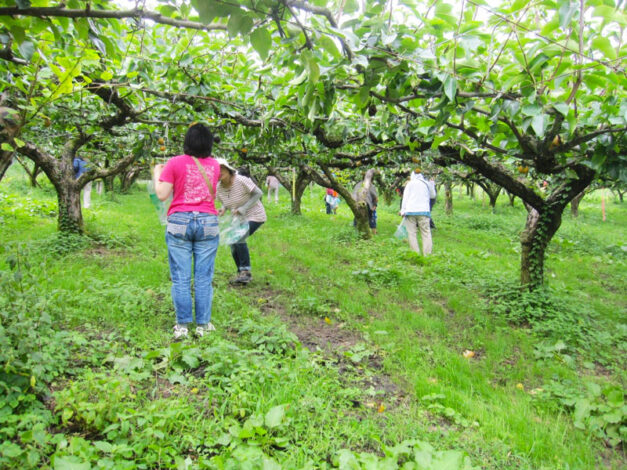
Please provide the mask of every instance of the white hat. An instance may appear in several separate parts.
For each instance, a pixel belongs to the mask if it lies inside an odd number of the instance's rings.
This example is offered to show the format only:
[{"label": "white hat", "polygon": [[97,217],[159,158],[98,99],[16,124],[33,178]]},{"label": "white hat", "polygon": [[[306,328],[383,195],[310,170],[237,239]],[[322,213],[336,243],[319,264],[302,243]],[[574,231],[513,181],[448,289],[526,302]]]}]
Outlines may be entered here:
[{"label": "white hat", "polygon": [[236,171],[236,169],[230,165],[226,159],[222,158],[217,158],[216,161],[220,164],[218,165],[223,166],[230,170],[231,172],[235,173]]}]

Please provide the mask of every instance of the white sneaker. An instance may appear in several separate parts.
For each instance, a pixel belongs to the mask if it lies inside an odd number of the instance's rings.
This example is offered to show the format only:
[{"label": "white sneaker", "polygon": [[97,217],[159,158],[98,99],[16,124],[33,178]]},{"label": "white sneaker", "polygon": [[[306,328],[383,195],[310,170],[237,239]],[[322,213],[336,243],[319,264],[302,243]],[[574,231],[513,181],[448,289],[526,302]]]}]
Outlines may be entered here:
[{"label": "white sneaker", "polygon": [[174,338],[177,339],[186,338],[188,335],[188,331],[187,327],[182,325],[176,324],[174,327]]},{"label": "white sneaker", "polygon": [[196,336],[201,337],[203,337],[206,333],[207,335],[210,331],[214,331],[216,330],[213,324],[209,323],[205,325],[198,325],[196,328],[195,332]]}]

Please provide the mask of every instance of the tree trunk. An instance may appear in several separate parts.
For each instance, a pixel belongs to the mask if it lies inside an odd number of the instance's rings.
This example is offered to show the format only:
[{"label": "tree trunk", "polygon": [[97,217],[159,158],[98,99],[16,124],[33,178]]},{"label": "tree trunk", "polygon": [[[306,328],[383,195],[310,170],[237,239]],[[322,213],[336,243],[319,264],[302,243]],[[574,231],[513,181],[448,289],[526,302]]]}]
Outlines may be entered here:
[{"label": "tree trunk", "polygon": [[123,173],[120,175],[121,187],[121,193],[128,193],[131,187],[136,180],[140,173],[140,169],[133,168],[128,171]]},{"label": "tree trunk", "polygon": [[496,210],[496,204],[499,194],[499,192],[495,192],[497,193],[487,193],[489,198],[489,204],[492,209],[493,214]]},{"label": "tree trunk", "polygon": [[365,201],[358,201],[357,204],[356,210],[353,210],[353,214],[355,219],[356,228],[360,235],[364,239],[368,239],[372,238],[372,232],[369,226],[369,221],[367,205]]},{"label": "tree trunk", "polygon": [[489,185],[488,183],[484,189],[485,194],[487,194],[489,199],[489,205],[492,209],[492,213],[496,213],[496,203],[501,191],[501,188],[495,185]]},{"label": "tree trunk", "polygon": [[[115,175],[113,175],[103,179],[106,193],[107,192],[113,192],[114,188],[114,185]],[[104,168],[107,169],[110,167],[110,162],[108,158],[106,158],[105,161]]]},{"label": "tree trunk", "polygon": [[11,165],[13,161],[13,157],[14,153],[13,151],[0,151],[0,180],[1,182],[7,170]]},{"label": "tree trunk", "polygon": [[310,181],[305,172],[300,171],[296,177],[295,188],[294,195],[292,192],[291,187],[289,191],[291,198],[291,215],[301,215],[301,207],[302,197]]},{"label": "tree trunk", "polygon": [[366,205],[365,199],[374,176],[374,169],[368,170],[362,184],[361,190],[356,193],[354,198],[350,191],[337,181],[328,167],[321,163],[319,164],[328,180],[327,182],[314,171],[310,170],[309,175],[316,183],[323,187],[331,187],[337,191],[344,199],[354,216],[355,220],[355,225],[362,238],[369,239],[373,236],[369,226],[367,203]]},{"label": "tree trunk", "polygon": [[111,177],[104,178],[104,184],[106,193],[107,192],[113,192],[114,190],[114,186],[115,176],[109,176]]},{"label": "tree trunk", "polygon": [[[15,119],[15,111],[9,108],[2,106],[0,109],[0,144],[7,143],[11,145],[14,149],[16,145],[13,139],[20,133],[20,126]],[[7,170],[11,165],[13,161],[14,151],[0,150],[0,180],[1,182]],[[4,93],[0,97],[0,106],[7,100],[8,95]]]},{"label": "tree trunk", "polygon": [[371,187],[372,185],[375,172],[373,169],[369,169],[366,174],[359,190],[355,194],[354,205],[349,204],[355,218],[355,225],[362,238],[369,239],[372,237],[372,232],[369,226],[368,206],[366,201]]},{"label": "tree trunk", "polygon": [[514,207],[514,204],[516,196],[513,194],[509,192],[507,192],[507,195],[509,199],[510,206],[513,207]]},{"label": "tree trunk", "polygon": [[579,205],[585,194],[585,191],[583,191],[576,196],[575,197],[571,202],[571,211],[572,217],[577,218],[579,214],[578,209],[579,209]]},{"label": "tree trunk", "polygon": [[291,215],[301,215],[301,207],[302,197],[307,187],[311,181],[311,178],[308,173],[301,167],[296,175],[295,187],[295,191],[292,190],[292,179],[283,175],[276,171],[273,167],[269,167],[268,175],[272,175],[276,177],[281,185],[287,190],[290,195],[291,203]]},{"label": "tree trunk", "polygon": [[452,186],[450,182],[446,182],[444,183],[445,193],[445,213],[450,216],[453,212],[453,203],[452,190]]},{"label": "tree trunk", "polygon": [[40,186],[37,181],[37,178],[41,171],[41,168],[36,163],[33,168],[32,172],[29,173],[29,176],[31,187],[38,187]]},{"label": "tree trunk", "polygon": [[58,200],[58,231],[65,233],[72,233],[83,234],[83,221],[80,202],[80,196],[81,190],[77,185],[65,182],[56,185]]},{"label": "tree trunk", "polygon": [[561,217],[563,209],[553,206],[548,206],[540,212],[527,205],[528,214],[525,227],[521,235],[521,284],[530,290],[534,290],[543,285],[544,271],[544,262],[546,249],[550,241],[561,225]]}]

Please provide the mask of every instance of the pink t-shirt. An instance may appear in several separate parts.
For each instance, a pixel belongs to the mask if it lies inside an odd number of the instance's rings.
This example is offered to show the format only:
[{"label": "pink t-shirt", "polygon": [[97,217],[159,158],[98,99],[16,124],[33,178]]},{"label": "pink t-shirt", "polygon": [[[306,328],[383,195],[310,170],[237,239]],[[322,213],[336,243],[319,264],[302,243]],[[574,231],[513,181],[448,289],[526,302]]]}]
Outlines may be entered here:
[{"label": "pink t-shirt", "polygon": [[[173,184],[173,198],[168,211],[168,215],[177,212],[190,212],[195,211],[217,215],[215,204],[205,180],[191,156],[185,155],[179,155],[168,160],[160,176],[160,181]],[[217,161],[211,157],[198,159],[212,184],[215,192],[220,173],[220,167]]]}]

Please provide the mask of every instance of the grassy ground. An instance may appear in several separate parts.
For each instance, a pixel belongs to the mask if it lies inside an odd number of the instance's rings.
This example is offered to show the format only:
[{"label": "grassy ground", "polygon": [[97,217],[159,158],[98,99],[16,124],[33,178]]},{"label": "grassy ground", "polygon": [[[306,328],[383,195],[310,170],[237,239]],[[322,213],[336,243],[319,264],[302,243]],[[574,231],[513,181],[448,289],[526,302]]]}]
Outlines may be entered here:
[{"label": "grassy ground", "polygon": [[[306,468],[396,468],[468,468],[535,469],[624,468],[626,357],[625,208],[605,194],[606,221],[601,220],[601,192],[585,197],[576,220],[568,212],[547,256],[545,291],[531,296],[518,293],[519,235],[526,214],[519,201],[511,208],[503,195],[494,214],[480,192],[474,200],[455,190],[454,215],[444,215],[442,200],[435,208],[434,256],[425,259],[410,253],[405,243],[393,238],[399,201],[379,209],[379,234],[370,242],[356,239],[345,204],[334,217],[324,214],[323,191],[316,187],[305,192],[302,217],[289,216],[289,195],[283,191],[280,203],[266,205],[269,220],[250,240],[254,280],[247,288],[232,288],[227,281],[236,273],[227,247],[220,247],[216,266],[213,322],[218,330],[209,338],[173,344],[170,331],[174,320],[163,231],[143,188],[126,195],[94,195],[93,209],[83,211],[89,240],[59,238],[55,233],[54,194],[48,185],[32,191],[14,168],[0,185],[0,230],[4,247],[0,293],[7,315],[1,318],[10,344],[32,345],[25,366],[31,381],[16,385],[0,405],[0,465],[40,468]],[[50,329],[38,334],[43,313],[50,316]]]}]

